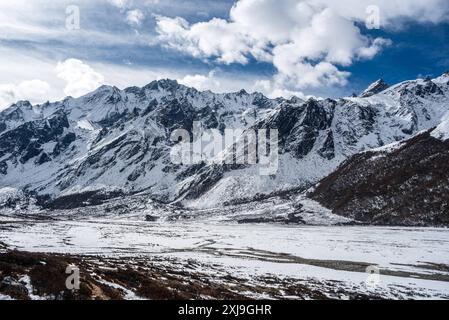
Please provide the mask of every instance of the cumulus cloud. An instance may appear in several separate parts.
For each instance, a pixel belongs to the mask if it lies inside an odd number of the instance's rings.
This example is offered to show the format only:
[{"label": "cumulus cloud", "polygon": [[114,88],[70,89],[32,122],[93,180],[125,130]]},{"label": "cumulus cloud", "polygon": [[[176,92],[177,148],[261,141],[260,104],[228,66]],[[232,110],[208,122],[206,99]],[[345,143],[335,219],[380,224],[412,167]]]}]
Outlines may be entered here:
[{"label": "cumulus cloud", "polygon": [[109,3],[121,9],[128,7],[131,3],[131,0],[109,0]]},{"label": "cumulus cloud", "polygon": [[365,21],[368,15],[367,9],[375,5],[379,10],[381,24],[384,28],[393,27],[399,23],[403,22],[403,19],[416,21],[422,23],[429,22],[434,23],[438,23],[449,20],[449,3],[445,0],[397,0],[393,1],[389,0],[341,0],[337,1],[333,0],[313,0],[314,3],[331,8],[341,16],[352,20]]},{"label": "cumulus cloud", "polygon": [[126,15],[126,20],[129,25],[134,26],[140,26],[145,17],[144,13],[140,10],[139,9],[135,9],[133,10],[129,10]]},{"label": "cumulus cloud", "polygon": [[63,62],[58,62],[56,69],[57,75],[58,77],[66,82],[66,85],[64,89],[64,93],[74,97],[78,97],[83,95],[95,89],[104,83],[104,79],[103,75],[97,72],[92,68],[88,65],[77,59],[68,59]]},{"label": "cumulus cloud", "polygon": [[358,57],[368,59],[370,59],[377,55],[385,46],[388,46],[392,44],[392,41],[388,39],[378,38],[377,38],[371,43],[373,44],[369,47],[363,47],[358,50]]},{"label": "cumulus cloud", "polygon": [[211,71],[206,75],[197,74],[193,75],[187,75],[180,79],[178,79],[178,82],[186,86],[194,88],[201,91],[209,90],[214,91],[219,91],[222,85],[220,81],[215,78],[215,71]]},{"label": "cumulus cloud", "polygon": [[48,94],[50,90],[50,86],[47,82],[37,79],[29,80],[23,81],[17,84],[0,84],[0,110],[4,109],[13,103],[19,100],[28,100],[32,102],[39,102],[45,99]]},{"label": "cumulus cloud", "polygon": [[157,31],[160,35],[160,39],[170,47],[190,54],[195,57],[202,58],[214,57],[219,61],[226,64],[237,63],[247,64],[248,60],[247,53],[250,53],[257,57],[263,53],[258,51],[257,43],[250,38],[240,33],[237,25],[229,23],[226,20],[215,18],[208,22],[191,25],[184,19],[179,17],[173,18],[161,17],[157,17]]},{"label": "cumulus cloud", "polygon": [[308,100],[307,99],[312,96],[306,96],[303,92],[299,91],[294,91],[274,86],[273,87],[273,82],[269,80],[257,80],[253,86],[251,90],[263,93],[270,98],[274,98],[283,97],[289,99],[295,96],[300,98],[304,100]]},{"label": "cumulus cloud", "polygon": [[192,24],[180,17],[157,17],[157,31],[161,42],[166,46],[205,60],[211,59],[224,64],[238,63],[246,64],[252,59],[272,63],[277,72],[269,86],[274,90],[289,90],[293,92],[306,88],[339,85],[345,85],[350,74],[341,69],[360,59],[371,59],[391,43],[388,39],[374,38],[363,35],[358,25],[368,19],[367,7],[374,5],[378,6],[381,25],[390,26],[398,20],[409,19],[420,21],[438,22],[448,18],[442,9],[449,6],[442,0],[431,0],[424,2],[420,0],[401,0],[397,1],[377,0],[346,0],[340,1],[326,0],[240,0],[233,5],[228,20],[214,18],[208,21]]},{"label": "cumulus cloud", "polygon": [[[222,93],[237,92],[243,89],[249,92],[253,92],[255,91],[264,93],[271,92],[271,87],[264,86],[263,83],[270,82],[268,79],[262,78],[258,75],[245,74],[229,72],[224,71],[220,68],[216,68],[207,73],[187,73],[183,72],[175,77],[179,83],[189,87],[192,87],[200,91],[205,91],[209,90],[216,93]],[[289,95],[288,93],[279,94],[277,97],[282,96],[286,96],[297,95],[297,92]]]}]

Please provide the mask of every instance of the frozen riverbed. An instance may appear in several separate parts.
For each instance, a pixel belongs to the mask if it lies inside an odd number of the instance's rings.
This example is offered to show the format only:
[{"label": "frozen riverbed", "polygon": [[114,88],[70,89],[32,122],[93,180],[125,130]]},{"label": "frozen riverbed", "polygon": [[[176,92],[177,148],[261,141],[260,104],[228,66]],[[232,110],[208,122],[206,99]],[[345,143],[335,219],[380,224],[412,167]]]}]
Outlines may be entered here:
[{"label": "frozen riverbed", "polygon": [[[335,281],[340,285],[362,291],[367,291],[388,297],[394,294],[401,297],[430,297],[449,298],[449,229],[384,227],[344,227],[291,226],[271,224],[246,224],[194,221],[190,222],[156,223],[138,221],[100,220],[72,221],[42,221],[8,220],[0,224],[0,241],[9,247],[25,251],[51,253],[63,253],[83,255],[99,255],[109,257],[159,257],[175,258],[182,261],[193,260],[201,263],[202,272],[216,272],[206,266],[219,267],[230,275],[248,278],[255,276],[272,276],[302,280]],[[369,276],[367,270],[376,273]]]}]

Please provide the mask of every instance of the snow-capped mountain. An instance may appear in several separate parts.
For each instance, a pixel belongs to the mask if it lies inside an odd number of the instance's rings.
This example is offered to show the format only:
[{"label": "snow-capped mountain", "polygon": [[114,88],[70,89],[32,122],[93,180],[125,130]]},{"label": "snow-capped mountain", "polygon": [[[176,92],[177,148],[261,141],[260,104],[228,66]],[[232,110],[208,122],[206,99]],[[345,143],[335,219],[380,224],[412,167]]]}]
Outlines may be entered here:
[{"label": "snow-capped mountain", "polygon": [[[260,194],[267,194],[275,190],[310,186],[335,170],[344,160],[357,153],[386,145],[409,138],[420,132],[437,126],[449,108],[449,72],[435,79],[420,79],[401,83],[374,94],[365,94],[370,90],[378,88],[379,80],[365,92],[364,97],[353,97],[336,100],[312,100],[302,103],[281,102],[276,109],[253,125],[257,128],[278,128],[280,137],[280,153],[279,172],[274,176],[259,176],[254,167],[228,170],[214,166],[203,168],[194,183],[189,185],[186,198],[192,193],[192,200],[186,202],[190,205],[200,207],[215,205],[238,198],[250,198]],[[197,194],[205,194],[199,198]]]},{"label": "snow-capped mountain", "polygon": [[170,200],[176,196],[176,185],[183,175],[187,177],[194,168],[174,166],[169,159],[170,142],[169,137],[172,131],[177,128],[191,129],[193,121],[200,121],[204,127],[223,129],[227,127],[246,128],[275,106],[277,102],[269,100],[260,94],[249,94],[243,91],[237,93],[217,95],[210,92],[200,92],[180,85],[174,81],[165,80],[153,82],[142,88],[128,88],[122,91],[114,87],[104,86],[79,99],[67,98],[63,101],[32,106],[27,102],[20,102],[0,113],[0,151],[1,185],[18,188],[54,196],[82,191],[106,189],[111,190],[121,190],[126,193],[145,190],[157,197]]},{"label": "snow-capped mountain", "polygon": [[[98,194],[99,190],[103,197],[118,197],[143,192],[153,199],[198,208],[213,207],[282,190],[307,188],[332,172],[345,160],[356,153],[410,138],[420,132],[438,126],[449,109],[449,73],[435,79],[423,79],[408,81],[389,87],[382,81],[376,82],[360,96],[335,100],[269,99],[259,93],[250,94],[244,91],[226,94],[198,91],[169,80],[155,81],[142,88],[133,87],[122,90],[105,85],[81,98],[67,98],[62,101],[33,106],[25,101],[16,103],[0,113],[0,188],[12,188],[37,195],[39,199],[50,199],[77,194]],[[190,131],[196,120],[205,128],[229,129],[279,129],[279,170],[273,176],[260,176],[257,165],[175,164],[170,159],[171,142],[170,135],[174,129],[182,128]]]}]

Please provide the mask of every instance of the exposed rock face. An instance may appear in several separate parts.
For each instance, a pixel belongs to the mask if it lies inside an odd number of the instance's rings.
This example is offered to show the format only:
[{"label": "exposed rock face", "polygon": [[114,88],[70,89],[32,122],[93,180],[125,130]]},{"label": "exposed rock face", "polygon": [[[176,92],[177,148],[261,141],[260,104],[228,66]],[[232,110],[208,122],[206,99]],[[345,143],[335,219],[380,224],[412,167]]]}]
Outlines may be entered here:
[{"label": "exposed rock face", "polygon": [[2,163],[6,164],[8,160],[15,164],[19,162],[23,164],[40,155],[40,160],[37,160],[37,164],[42,164],[44,159],[51,160],[42,147],[47,143],[54,142],[55,146],[51,152],[57,155],[68,147],[77,137],[72,133],[64,134],[64,130],[68,128],[69,124],[66,116],[62,111],[58,111],[47,119],[27,122],[1,135],[0,144],[0,158],[3,158]]},{"label": "exposed rock face", "polygon": [[[257,129],[270,128],[278,129],[280,138],[280,148],[282,153],[291,153],[295,158],[300,159],[308,155],[312,150],[316,144],[317,140],[324,131],[328,131],[331,127],[334,114],[334,110],[337,102],[332,100],[318,101],[312,99],[298,106],[287,104],[282,105],[274,116],[262,121],[257,124]],[[327,151],[332,152],[332,148],[333,138],[328,134],[326,141],[322,146],[322,152],[326,153]]]},{"label": "exposed rock face", "polygon": [[333,173],[321,181],[314,191],[310,196],[337,214],[355,219],[368,224],[420,226],[449,226],[449,140],[444,141],[432,137],[430,133],[426,132],[404,142],[379,151],[370,151],[355,155],[341,166]]}]

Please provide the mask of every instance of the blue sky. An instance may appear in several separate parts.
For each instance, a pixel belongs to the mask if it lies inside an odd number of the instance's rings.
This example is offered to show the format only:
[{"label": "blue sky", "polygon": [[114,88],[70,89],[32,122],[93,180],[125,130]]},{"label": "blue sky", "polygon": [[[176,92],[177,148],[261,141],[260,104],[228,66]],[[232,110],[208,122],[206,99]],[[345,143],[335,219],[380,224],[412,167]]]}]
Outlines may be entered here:
[{"label": "blue sky", "polygon": [[392,40],[393,44],[371,60],[360,62],[347,69],[352,73],[351,81],[352,87],[347,89],[358,91],[368,85],[374,78],[384,78],[387,82],[391,84],[410,79],[429,76],[434,77],[438,76],[443,72],[449,70],[449,23],[433,24],[429,23],[423,24],[409,23],[405,28],[397,31],[393,30],[380,31],[381,35]]},{"label": "blue sky", "polygon": [[[371,0],[342,0],[338,2],[327,0],[108,0],[51,1],[47,0],[17,1],[0,5],[0,109],[19,99],[28,99],[35,103],[63,98],[67,95],[79,96],[104,83],[122,87],[145,84],[157,78],[172,78],[201,90],[236,91],[243,88],[249,91],[261,91],[270,96],[288,95],[336,97],[362,91],[369,84],[380,77],[391,83],[427,76],[437,76],[449,68],[449,3],[444,0]],[[373,3],[378,7],[379,28],[368,29],[366,23],[367,9]],[[67,29],[66,22],[73,12],[67,9],[70,4],[79,9],[80,25],[75,30]]]}]

